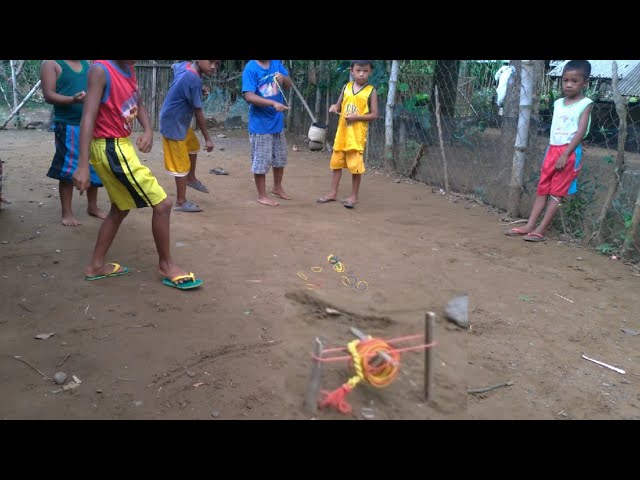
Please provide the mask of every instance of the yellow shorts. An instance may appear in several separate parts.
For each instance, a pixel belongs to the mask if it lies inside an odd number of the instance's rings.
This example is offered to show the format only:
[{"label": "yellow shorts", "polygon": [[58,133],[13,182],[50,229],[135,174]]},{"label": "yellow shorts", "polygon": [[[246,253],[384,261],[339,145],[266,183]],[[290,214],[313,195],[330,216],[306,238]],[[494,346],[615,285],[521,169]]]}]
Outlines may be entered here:
[{"label": "yellow shorts", "polygon": [[186,176],[189,172],[191,167],[191,163],[189,158],[189,154],[197,154],[200,149],[200,144],[192,128],[189,128],[184,140],[171,140],[163,137],[163,145],[165,169],[167,173],[173,176],[180,177]]},{"label": "yellow shorts", "polygon": [[348,168],[352,174],[361,174],[365,172],[365,169],[363,153],[356,150],[342,151],[338,151],[334,150],[330,162],[330,168],[333,170]]},{"label": "yellow shorts", "polygon": [[119,210],[127,210],[157,205],[165,199],[167,195],[149,169],[140,162],[130,138],[102,139],[93,139],[90,146],[90,163],[102,181],[112,203],[116,205]]}]

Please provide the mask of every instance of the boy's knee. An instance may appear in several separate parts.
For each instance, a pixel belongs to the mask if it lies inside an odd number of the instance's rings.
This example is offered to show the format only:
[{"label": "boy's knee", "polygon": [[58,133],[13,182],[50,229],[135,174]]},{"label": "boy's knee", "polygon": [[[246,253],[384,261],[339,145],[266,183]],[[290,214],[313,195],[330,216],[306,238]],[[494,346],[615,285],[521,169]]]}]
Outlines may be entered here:
[{"label": "boy's knee", "polygon": [[172,203],[170,199],[166,197],[163,201],[157,204],[153,207],[154,211],[160,214],[166,215],[170,214],[172,207]]},{"label": "boy's knee", "polygon": [[111,215],[115,216],[118,220],[122,221],[129,214],[129,210],[121,210],[114,204],[112,204],[112,207],[109,213]]}]

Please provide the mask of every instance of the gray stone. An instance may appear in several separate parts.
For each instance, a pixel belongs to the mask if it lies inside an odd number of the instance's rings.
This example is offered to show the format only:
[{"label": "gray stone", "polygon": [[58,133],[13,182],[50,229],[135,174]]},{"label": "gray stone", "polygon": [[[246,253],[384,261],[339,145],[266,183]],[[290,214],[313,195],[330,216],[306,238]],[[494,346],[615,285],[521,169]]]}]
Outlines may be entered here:
[{"label": "gray stone", "polygon": [[54,380],[56,384],[61,385],[65,382],[67,377],[66,373],[62,372],[57,372],[54,376]]},{"label": "gray stone", "polygon": [[463,328],[469,328],[468,311],[468,295],[461,295],[450,300],[445,308],[445,315],[448,320]]}]

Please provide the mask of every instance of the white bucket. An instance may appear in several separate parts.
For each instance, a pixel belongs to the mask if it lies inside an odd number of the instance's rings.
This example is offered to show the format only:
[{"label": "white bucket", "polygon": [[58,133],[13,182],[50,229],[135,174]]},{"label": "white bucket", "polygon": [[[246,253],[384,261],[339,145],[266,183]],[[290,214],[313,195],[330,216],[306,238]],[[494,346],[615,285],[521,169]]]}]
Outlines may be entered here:
[{"label": "white bucket", "polygon": [[310,127],[308,133],[308,137],[310,141],[317,142],[323,144],[325,143],[327,130],[324,124],[317,123],[313,123]]}]

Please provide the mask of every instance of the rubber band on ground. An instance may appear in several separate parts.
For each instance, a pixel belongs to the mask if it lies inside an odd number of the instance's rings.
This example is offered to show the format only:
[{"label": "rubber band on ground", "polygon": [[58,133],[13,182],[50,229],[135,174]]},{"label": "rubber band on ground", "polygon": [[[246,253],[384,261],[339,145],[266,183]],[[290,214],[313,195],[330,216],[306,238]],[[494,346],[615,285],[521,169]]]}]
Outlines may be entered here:
[{"label": "rubber band on ground", "polygon": [[[359,280],[361,281],[358,281],[355,287],[356,289],[361,290],[366,290],[368,287],[368,283],[365,281]],[[360,287],[361,284],[363,284],[363,288]]]},{"label": "rubber band on ground", "polygon": [[306,275],[302,272],[298,272],[297,274],[301,279],[306,280],[308,279]]},{"label": "rubber band on ground", "polygon": [[343,275],[342,277],[341,275],[341,280],[342,284],[348,287],[352,287],[356,285],[356,281],[354,278],[353,283],[350,283],[350,278],[348,277]]},{"label": "rubber band on ground", "polygon": [[323,268],[319,266],[310,267],[312,268],[310,269],[314,272],[318,273],[322,272]]}]

